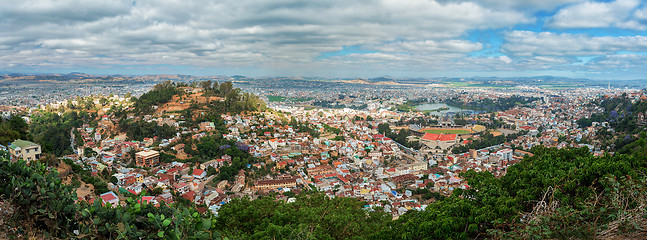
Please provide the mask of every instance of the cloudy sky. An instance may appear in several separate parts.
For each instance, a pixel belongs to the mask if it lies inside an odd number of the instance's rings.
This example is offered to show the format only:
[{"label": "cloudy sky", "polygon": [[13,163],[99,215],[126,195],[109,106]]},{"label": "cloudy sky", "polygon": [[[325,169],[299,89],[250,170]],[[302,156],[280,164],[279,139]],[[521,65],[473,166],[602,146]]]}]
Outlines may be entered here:
[{"label": "cloudy sky", "polygon": [[200,75],[361,77],[389,76],[402,77],[536,76],[545,75],[599,79],[647,79],[647,2],[639,0],[596,1],[590,0],[484,0],[474,1],[452,0],[393,0],[371,1],[327,0],[318,1],[256,0],[135,0],[3,0],[0,6],[0,72],[82,72],[100,74],[140,74],[173,73]]}]

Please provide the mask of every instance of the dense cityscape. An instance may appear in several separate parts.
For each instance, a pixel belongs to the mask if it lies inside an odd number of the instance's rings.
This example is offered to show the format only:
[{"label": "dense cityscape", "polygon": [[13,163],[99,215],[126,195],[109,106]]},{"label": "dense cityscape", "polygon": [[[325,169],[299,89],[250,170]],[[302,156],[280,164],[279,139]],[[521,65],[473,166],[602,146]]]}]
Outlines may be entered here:
[{"label": "dense cityscape", "polygon": [[[497,177],[505,176],[509,168],[536,152],[535,146],[554,148],[585,148],[594,156],[614,155],[620,148],[615,139],[603,137],[614,131],[613,118],[595,122],[595,116],[606,112],[599,99],[623,98],[631,104],[643,103],[647,97],[642,89],[594,86],[560,87],[533,84],[511,86],[463,81],[404,84],[393,81],[276,79],[271,81],[245,78],[198,78],[187,76],[147,76],[158,80],[159,84],[126,84],[84,75],[87,79],[80,86],[51,83],[45,87],[37,82],[5,84],[2,98],[1,115],[6,122],[18,121],[29,126],[29,134],[3,133],[1,149],[7,151],[13,161],[21,159],[27,163],[59,158],[61,162],[52,165],[75,190],[77,201],[125,206],[134,197],[155,206],[180,202],[197,207],[198,211],[219,215],[219,210],[235,199],[257,199],[265,197],[288,203],[295,202],[300,194],[319,192],[330,198],[354,198],[363,202],[364,210],[379,209],[394,220],[411,211],[425,211],[428,205],[450,196],[458,189],[472,189],[463,172],[488,172]],[[638,112],[635,119],[641,127],[647,112]],[[135,81],[143,77],[123,77],[118,81]],[[33,94],[12,94],[20,91],[27,91]]]}]

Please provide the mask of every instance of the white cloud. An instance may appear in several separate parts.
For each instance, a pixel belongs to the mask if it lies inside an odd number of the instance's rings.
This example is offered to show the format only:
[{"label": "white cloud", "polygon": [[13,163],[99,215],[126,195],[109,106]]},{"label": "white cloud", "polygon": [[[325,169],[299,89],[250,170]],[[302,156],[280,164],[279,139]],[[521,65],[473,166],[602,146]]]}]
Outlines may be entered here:
[{"label": "white cloud", "polygon": [[[204,69],[261,69],[283,75],[294,73],[326,73],[336,71],[369,73],[390,71],[395,72],[464,71],[516,71],[552,69],[567,69],[577,56],[602,56],[595,60],[618,61],[620,51],[645,51],[645,36],[613,37],[595,37],[573,34],[536,33],[513,30],[520,24],[536,24],[534,14],[540,11],[558,11],[548,25],[565,29],[576,26],[640,29],[647,18],[647,8],[632,11],[637,0],[620,0],[610,3],[594,3],[583,0],[541,0],[519,1],[497,0],[408,0],[348,1],[340,0],[318,1],[272,0],[206,0],[192,1],[168,0],[6,0],[0,10],[0,70],[23,69],[85,69],[130,66],[185,66]],[[497,42],[504,33],[505,41],[500,53]],[[359,53],[344,52],[350,46],[360,49]],[[577,18],[570,26],[565,23],[565,17]],[[624,62],[643,60],[625,57]],[[480,36],[470,35],[475,31],[485,33]],[[332,52],[340,56],[323,56]]]},{"label": "white cloud", "polygon": [[477,51],[482,49],[482,43],[474,42],[463,40],[447,40],[441,41],[425,40],[423,41],[401,41],[373,46],[366,46],[366,48],[384,52],[405,52],[417,54],[440,53],[467,53]]},{"label": "white cloud", "polygon": [[508,64],[512,63],[512,59],[507,56],[500,56],[499,59],[500,60],[505,63]]},{"label": "white cloud", "polygon": [[636,19],[641,20],[647,20],[647,5],[646,5],[641,9],[639,9],[634,12],[634,15]]},{"label": "white cloud", "polygon": [[[609,69],[618,69],[626,71],[634,69],[643,69],[647,64],[647,55],[641,54],[615,54],[611,55],[607,55],[594,59],[586,65],[588,68],[600,71],[609,71]],[[636,71],[636,73],[640,73],[644,74],[644,71]]]},{"label": "white cloud", "polygon": [[[477,2],[482,6],[493,9],[514,9],[533,12],[542,10],[545,11],[551,11],[559,7],[571,4],[578,3],[586,1],[587,0],[516,0],[481,0]],[[440,2],[465,2],[468,0],[444,0]]]},{"label": "white cloud", "polygon": [[[11,0],[7,7],[0,9],[0,36],[12,36],[0,38],[0,54],[16,56],[3,59],[4,65],[33,65],[46,59],[29,54],[29,50],[37,50],[41,54],[57,61],[46,61],[66,67],[80,62],[89,65],[100,65],[104,62],[134,62],[140,64],[171,64],[180,65],[193,64],[204,67],[252,66],[269,64],[289,68],[291,64],[311,62],[323,52],[340,51],[344,46],[373,46],[385,49],[390,48],[408,52],[421,51],[428,53],[463,53],[483,48],[482,44],[458,39],[473,29],[495,29],[533,21],[525,14],[514,10],[486,8],[473,2],[455,2],[439,3],[435,1],[409,0],[357,1],[349,2],[340,0],[316,2],[305,1],[264,1],[215,0],[193,1],[166,0],[110,1],[68,0],[61,1],[41,0],[23,1]],[[64,55],[60,52],[76,52],[84,56],[79,62],[69,58],[77,55]]]},{"label": "white cloud", "polygon": [[504,52],[517,56],[590,56],[610,54],[622,51],[630,51],[643,52],[647,51],[647,36],[625,36],[613,37],[609,36],[601,37],[593,37],[581,34],[573,34],[565,33],[559,34],[548,32],[542,32],[538,33],[527,31],[513,31],[506,34],[505,38],[506,42],[501,46]]},{"label": "white cloud", "polygon": [[585,2],[560,9],[547,23],[548,27],[561,28],[594,28],[615,27],[627,29],[642,30],[647,29],[647,26],[631,18],[633,12],[640,4],[640,0],[617,0],[609,3],[597,2]]}]

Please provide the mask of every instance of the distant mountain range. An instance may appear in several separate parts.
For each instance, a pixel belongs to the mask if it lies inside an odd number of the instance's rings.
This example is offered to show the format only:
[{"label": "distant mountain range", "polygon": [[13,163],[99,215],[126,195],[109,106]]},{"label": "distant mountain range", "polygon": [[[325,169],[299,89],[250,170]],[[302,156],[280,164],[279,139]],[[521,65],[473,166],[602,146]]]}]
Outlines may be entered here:
[{"label": "distant mountain range", "polygon": [[559,88],[593,86],[607,87],[609,84],[613,87],[647,88],[647,79],[637,80],[597,80],[582,78],[573,78],[550,76],[516,77],[478,77],[456,78],[441,77],[427,78],[397,78],[386,76],[366,79],[356,78],[344,78],[330,79],[314,77],[269,77],[255,78],[238,75],[228,77],[224,76],[193,76],[180,74],[174,75],[167,74],[135,76],[131,75],[96,75],[77,72],[73,72],[66,74],[36,73],[16,73],[0,71],[0,78],[4,81],[9,79],[13,82],[22,81],[43,81],[66,82],[71,81],[96,82],[149,81],[154,82],[167,80],[180,81],[188,81],[217,80],[222,79],[242,81],[267,80],[330,81],[337,81],[357,83],[358,84],[386,85],[403,84],[446,84],[450,83],[464,87],[512,87],[520,85],[545,86]]}]

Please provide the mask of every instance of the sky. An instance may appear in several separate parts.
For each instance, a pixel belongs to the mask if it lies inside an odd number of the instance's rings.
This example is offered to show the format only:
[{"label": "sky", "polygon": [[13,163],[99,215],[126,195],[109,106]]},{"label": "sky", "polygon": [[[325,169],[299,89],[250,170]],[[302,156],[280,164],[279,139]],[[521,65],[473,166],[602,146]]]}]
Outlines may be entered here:
[{"label": "sky", "polygon": [[374,1],[326,0],[299,1],[276,0],[214,0],[3,0],[0,4],[0,72],[41,73],[58,73],[81,72],[96,74],[167,74],[324,77],[330,78],[415,77],[467,77],[482,76],[517,77],[551,75],[565,77],[599,79],[647,79],[647,1],[633,0],[600,1],[580,0],[484,0],[474,1],[452,0],[378,0]]}]

